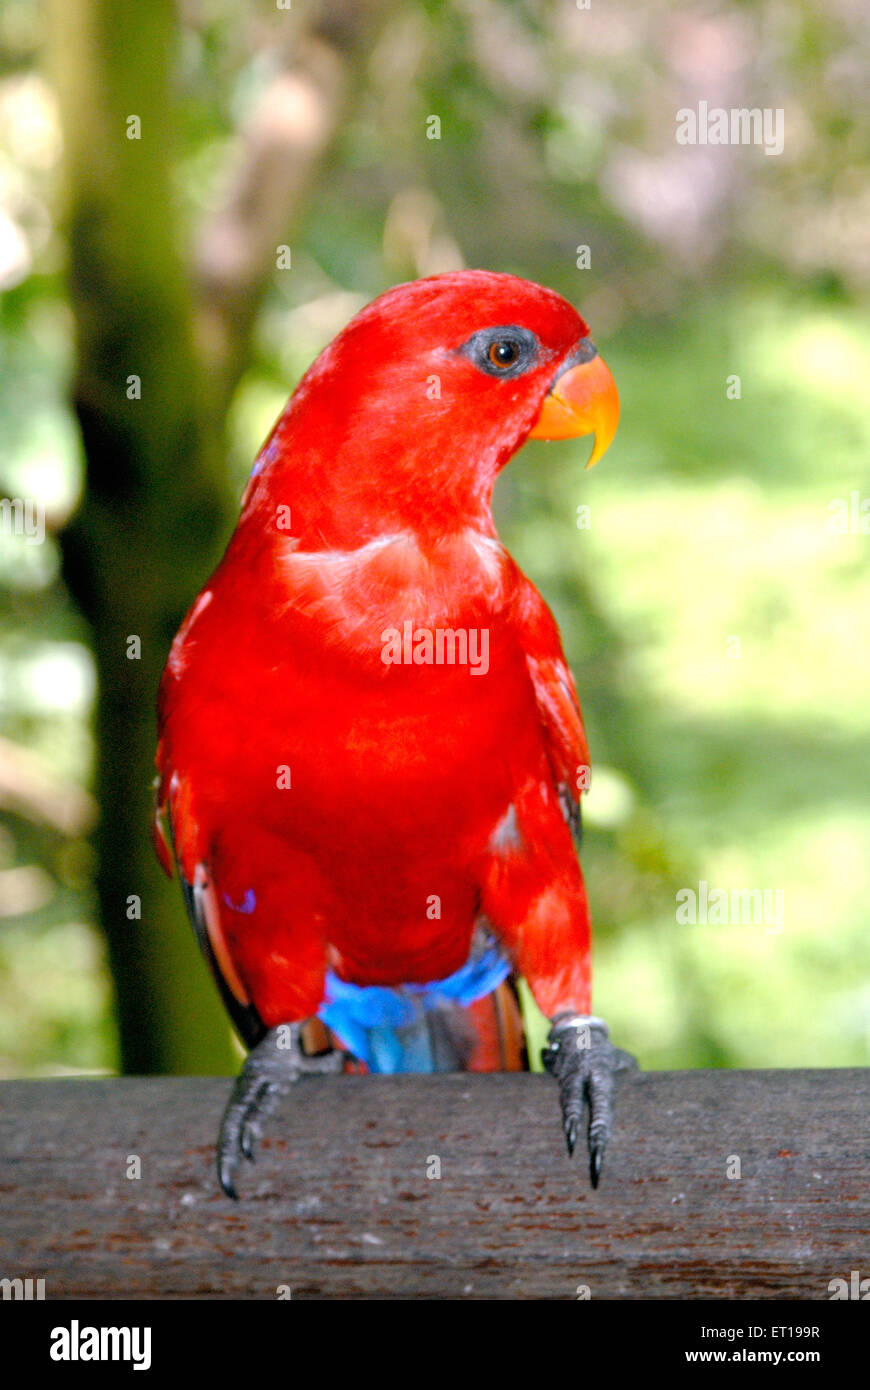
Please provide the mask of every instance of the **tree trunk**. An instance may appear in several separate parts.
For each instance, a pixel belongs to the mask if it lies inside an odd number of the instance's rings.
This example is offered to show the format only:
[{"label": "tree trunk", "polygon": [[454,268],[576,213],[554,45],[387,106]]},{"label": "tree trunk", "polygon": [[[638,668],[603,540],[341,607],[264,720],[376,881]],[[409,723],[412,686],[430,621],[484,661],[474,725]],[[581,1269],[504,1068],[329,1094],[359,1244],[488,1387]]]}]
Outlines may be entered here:
[{"label": "tree trunk", "polygon": [[77,329],[78,368],[73,393],[87,457],[87,489],[83,505],[64,538],[65,579],[90,624],[99,673],[97,793],[102,812],[97,839],[99,904],[115,982],[123,1068],[128,1071],[225,1072],[233,1068],[228,1026],[185,920],[178,885],[169,883],[155,861],[148,834],[154,767],[156,691],[169,644],[188,604],[218,556],[229,529],[231,504],[221,453],[222,420],[210,419],[202,404],[206,397],[193,346],[193,302],[176,243],[171,183],[171,80],[176,14],[168,0],[58,0],[52,18],[69,179],[70,288]]}]

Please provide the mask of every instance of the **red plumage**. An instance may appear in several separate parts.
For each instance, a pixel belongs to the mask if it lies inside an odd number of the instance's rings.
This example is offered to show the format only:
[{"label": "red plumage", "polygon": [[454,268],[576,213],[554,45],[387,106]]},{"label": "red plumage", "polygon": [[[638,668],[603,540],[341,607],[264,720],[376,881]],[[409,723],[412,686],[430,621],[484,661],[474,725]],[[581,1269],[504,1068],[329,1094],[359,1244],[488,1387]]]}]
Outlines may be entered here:
[{"label": "red plumage", "polygon": [[[572,833],[580,769],[589,763],[579,706],[553,616],[498,540],[489,507],[494,478],[548,410],[566,410],[560,383],[595,375],[592,416],[602,392],[613,402],[581,317],[556,293],[509,276],[463,271],[399,286],[364,309],[319,357],[296,391],[265,444],[245,493],[241,517],[223,559],[194,604],[173,645],[159,695],[159,810],[167,811],[177,859],[237,1022],[259,1017],[267,1028],[315,1015],[323,999],[325,970],[357,985],[397,985],[443,979],[467,961],[475,924],[485,919],[548,1017],[590,1010],[589,915]],[[470,664],[384,664],[385,633],[421,630],[488,633],[488,670],[474,673]],[[591,416],[577,409],[577,424],[556,434],[588,432]]]}]

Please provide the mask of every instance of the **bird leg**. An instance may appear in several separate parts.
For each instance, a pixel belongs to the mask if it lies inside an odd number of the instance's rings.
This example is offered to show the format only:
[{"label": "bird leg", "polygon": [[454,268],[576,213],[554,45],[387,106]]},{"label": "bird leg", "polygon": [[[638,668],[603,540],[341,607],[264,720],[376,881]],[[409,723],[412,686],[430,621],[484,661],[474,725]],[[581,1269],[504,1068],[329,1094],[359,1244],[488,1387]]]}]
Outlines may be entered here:
[{"label": "bird leg", "polygon": [[261,1137],[261,1121],[271,1114],[280,1099],[289,1093],[293,1085],[307,1075],[338,1074],[344,1069],[345,1053],[335,1050],[310,1056],[303,1050],[302,1033],[306,1025],[303,1021],[281,1025],[268,1031],[250,1052],[235,1083],[222,1119],[217,1149],[217,1166],[220,1185],[230,1198],[237,1198],[235,1182],[241,1156],[253,1163],[255,1140]]},{"label": "bird leg", "polygon": [[589,1117],[587,1134],[592,1187],[598,1187],[605,1148],[612,1130],[614,1081],[617,1073],[637,1068],[637,1062],[630,1054],[612,1045],[606,1022],[592,1015],[560,1014],[553,1019],[547,1046],[542,1053],[543,1066],[558,1080],[563,1123],[569,1155],[573,1153],[584,1108],[588,1104]]}]

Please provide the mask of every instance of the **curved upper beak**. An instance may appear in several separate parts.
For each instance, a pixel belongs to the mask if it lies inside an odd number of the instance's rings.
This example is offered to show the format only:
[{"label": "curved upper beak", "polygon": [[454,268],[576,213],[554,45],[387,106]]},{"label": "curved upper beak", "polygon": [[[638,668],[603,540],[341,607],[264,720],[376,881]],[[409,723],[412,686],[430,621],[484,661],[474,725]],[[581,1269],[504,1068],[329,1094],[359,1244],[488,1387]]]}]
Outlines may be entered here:
[{"label": "curved upper beak", "polygon": [[594,434],[594,445],[586,467],[592,467],[605,453],[615,434],[619,418],[619,397],[613,377],[589,339],[583,339],[551,385],[529,438],[554,440]]}]

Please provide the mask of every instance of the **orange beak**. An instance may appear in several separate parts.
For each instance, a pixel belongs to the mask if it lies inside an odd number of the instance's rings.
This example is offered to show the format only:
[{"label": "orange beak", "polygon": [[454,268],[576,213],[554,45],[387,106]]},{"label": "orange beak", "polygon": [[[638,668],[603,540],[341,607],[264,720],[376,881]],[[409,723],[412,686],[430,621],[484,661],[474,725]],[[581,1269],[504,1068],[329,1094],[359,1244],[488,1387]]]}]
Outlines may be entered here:
[{"label": "orange beak", "polygon": [[592,467],[605,453],[616,432],[620,409],[618,392],[612,375],[598,353],[590,359],[569,367],[559,375],[545,398],[538,418],[528,438],[554,440],[594,434],[594,446],[586,467]]}]

